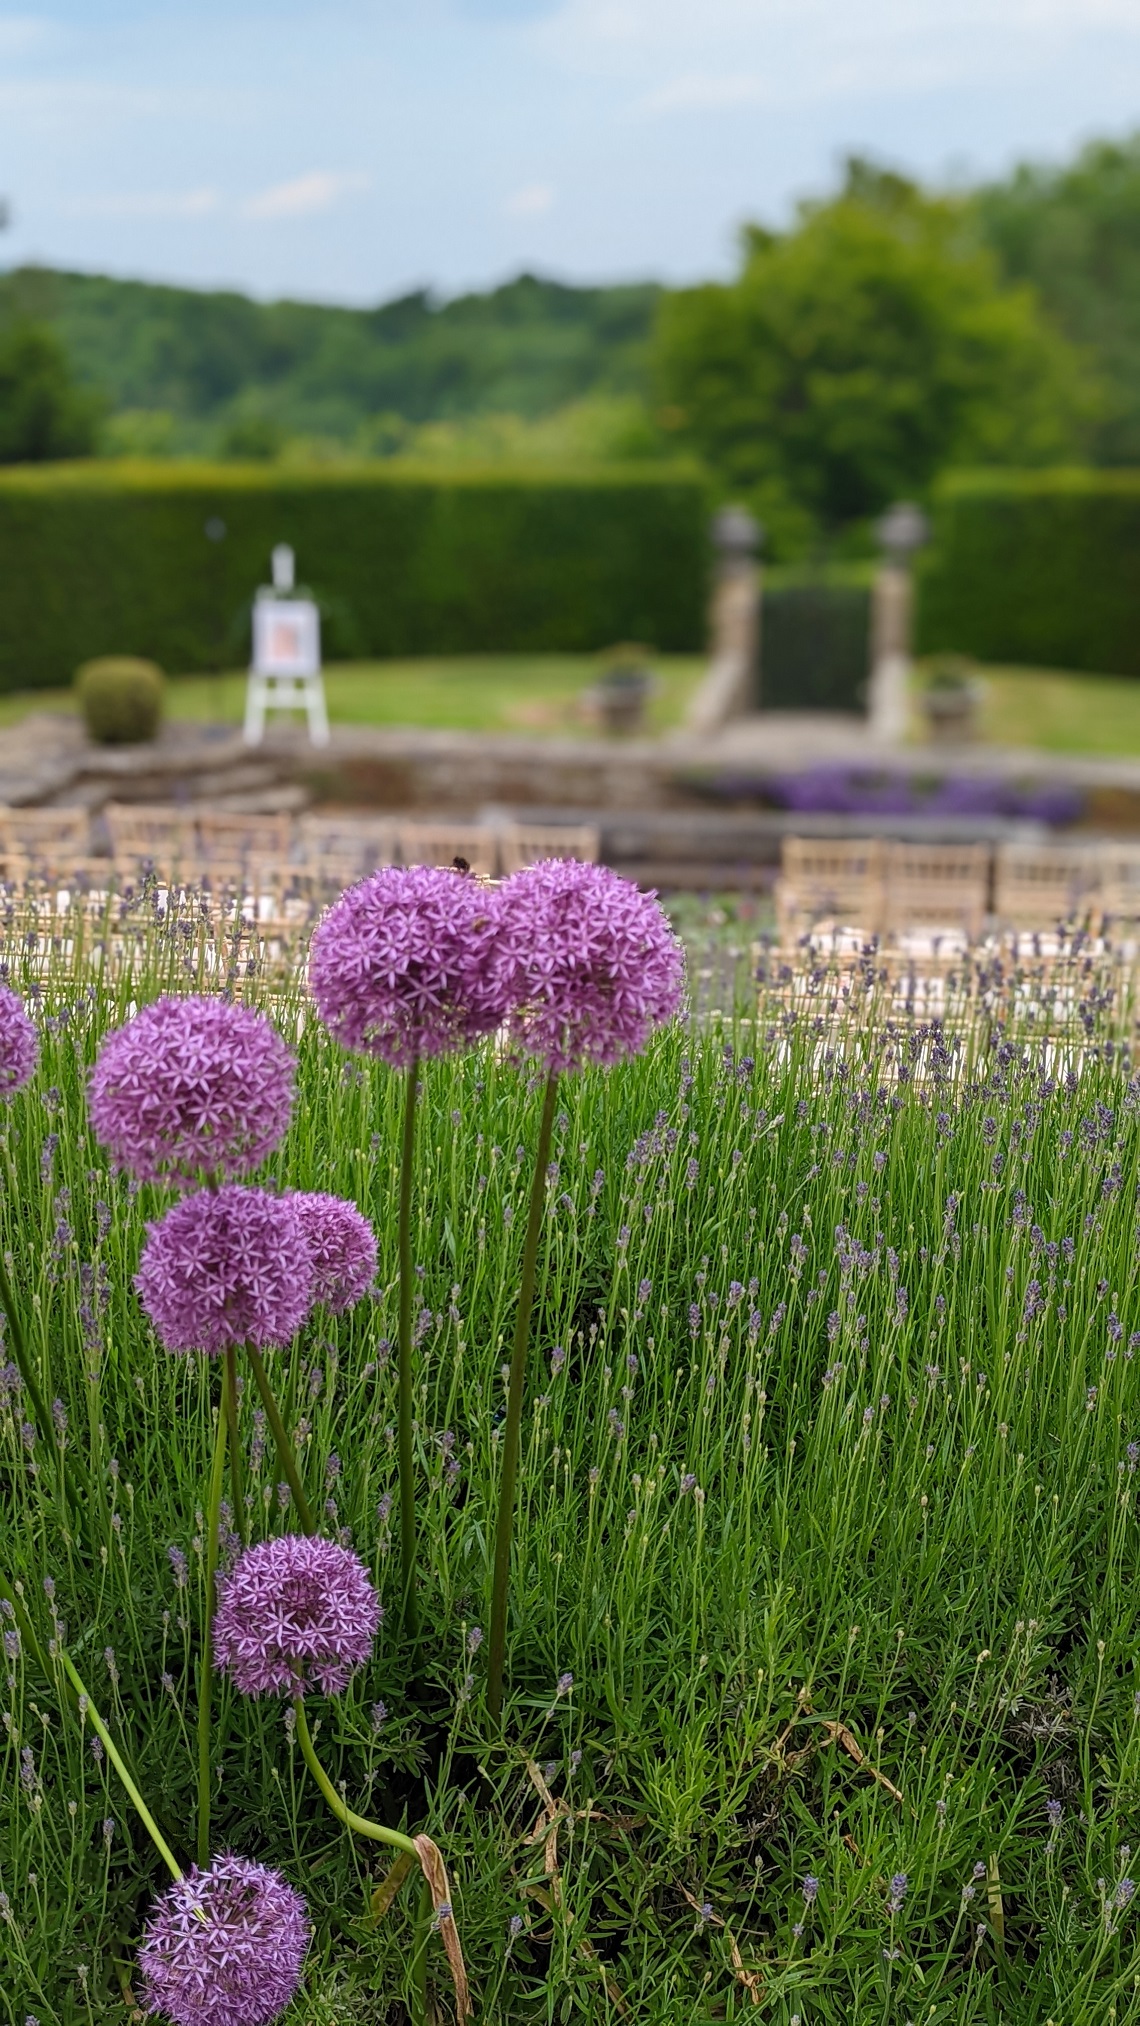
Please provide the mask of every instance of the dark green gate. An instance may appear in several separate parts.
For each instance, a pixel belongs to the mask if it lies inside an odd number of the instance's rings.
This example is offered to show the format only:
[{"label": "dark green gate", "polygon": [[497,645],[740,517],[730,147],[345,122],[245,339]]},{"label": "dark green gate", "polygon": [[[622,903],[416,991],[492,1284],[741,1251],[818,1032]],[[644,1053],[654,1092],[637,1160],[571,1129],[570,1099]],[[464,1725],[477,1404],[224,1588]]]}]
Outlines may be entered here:
[{"label": "dark green gate", "polygon": [[863,711],[870,656],[870,590],[862,586],[812,584],[764,588],[761,612],[759,705],[764,709],[795,711]]}]

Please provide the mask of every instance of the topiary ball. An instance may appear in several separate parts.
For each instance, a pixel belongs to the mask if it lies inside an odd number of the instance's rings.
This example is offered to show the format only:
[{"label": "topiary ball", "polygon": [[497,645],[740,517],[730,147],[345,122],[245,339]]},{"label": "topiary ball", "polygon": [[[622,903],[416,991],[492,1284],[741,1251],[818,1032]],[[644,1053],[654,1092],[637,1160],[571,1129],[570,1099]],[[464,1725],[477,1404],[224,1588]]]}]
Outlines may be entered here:
[{"label": "topiary ball", "polygon": [[89,737],[96,742],[109,744],[142,742],[155,738],[162,716],[165,683],[162,671],[153,662],[126,656],[97,658],[86,663],[76,672],[75,684]]}]

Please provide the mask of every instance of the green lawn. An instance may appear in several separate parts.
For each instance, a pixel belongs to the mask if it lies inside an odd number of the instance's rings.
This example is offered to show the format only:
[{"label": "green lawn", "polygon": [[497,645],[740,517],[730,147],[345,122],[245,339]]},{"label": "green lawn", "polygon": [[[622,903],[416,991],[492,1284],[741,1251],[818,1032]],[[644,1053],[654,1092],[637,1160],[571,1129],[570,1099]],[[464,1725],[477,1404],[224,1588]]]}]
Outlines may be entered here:
[{"label": "green lawn", "polygon": [[986,743],[1035,748],[1045,751],[1095,755],[1140,755],[1140,679],[998,666],[983,666],[977,671],[985,686],[980,735]]},{"label": "green lawn", "polygon": [[[383,726],[412,726],[568,737],[590,733],[596,727],[583,694],[596,682],[600,667],[595,657],[502,655],[400,660],[334,665],[324,671],[327,699],[332,723]],[[239,723],[244,709],[245,672],[231,670],[221,676],[175,676],[168,684],[168,715],[177,719]],[[647,730],[660,733],[680,724],[688,700],[705,670],[700,657],[662,656],[655,663],[659,686],[648,707]],[[0,724],[13,724],[32,710],[73,708],[70,691],[19,692],[0,699]]]}]

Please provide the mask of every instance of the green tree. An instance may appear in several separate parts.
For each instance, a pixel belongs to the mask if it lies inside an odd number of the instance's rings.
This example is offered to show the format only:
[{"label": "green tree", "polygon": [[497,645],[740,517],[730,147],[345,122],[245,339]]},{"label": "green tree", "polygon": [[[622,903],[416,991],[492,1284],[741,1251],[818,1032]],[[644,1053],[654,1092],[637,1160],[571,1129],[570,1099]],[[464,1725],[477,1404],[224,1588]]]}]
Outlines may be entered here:
[{"label": "green tree", "polygon": [[788,548],[814,530],[832,530],[865,518],[897,496],[922,494],[949,462],[1041,463],[1074,451],[1082,398],[1080,362],[1043,319],[1031,290],[1002,286],[993,255],[978,244],[962,204],[928,197],[901,178],[853,160],[842,192],[831,202],[801,206],[794,229],[783,235],[747,227],[743,270],[735,283],[692,288],[662,299],[657,318],[656,363],[667,423],[705,457],[726,488],[750,496]]},{"label": "green tree", "polygon": [[1140,132],[1121,143],[1099,141],[1089,144],[1073,163],[1060,169],[1021,165],[1007,181],[978,191],[973,203],[979,226],[1009,279],[1032,283],[1052,321],[1092,362],[1104,388],[1101,413],[1090,444],[1097,462],[1140,465]]},{"label": "green tree", "polygon": [[32,462],[86,455],[93,451],[96,431],[96,405],[90,396],[79,393],[73,386],[64,352],[52,332],[32,324],[19,324],[0,337],[0,463]]}]

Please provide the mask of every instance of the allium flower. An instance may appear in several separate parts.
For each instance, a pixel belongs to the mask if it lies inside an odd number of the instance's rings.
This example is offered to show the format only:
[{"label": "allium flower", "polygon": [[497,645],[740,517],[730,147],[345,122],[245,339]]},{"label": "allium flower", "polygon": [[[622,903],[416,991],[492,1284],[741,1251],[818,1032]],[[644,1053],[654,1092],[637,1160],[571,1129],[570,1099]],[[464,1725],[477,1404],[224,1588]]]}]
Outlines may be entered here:
[{"label": "allium flower", "polygon": [[246,1549],[224,1581],[213,1628],[216,1665],[230,1674],[237,1688],[246,1694],[297,1694],[315,1686],[328,1695],[344,1690],[355,1668],[369,1659],[381,1616],[381,1605],[362,1561],[349,1550],[319,1536],[283,1535]]},{"label": "allium flower", "polygon": [[166,1350],[180,1352],[196,1349],[215,1355],[228,1347],[251,1344],[258,1349],[290,1342],[312,1306],[313,1270],[309,1251],[290,1199],[231,1183],[215,1191],[198,1191],[177,1202],[158,1222],[150,1223],[135,1286]]},{"label": "allium flower", "polygon": [[9,1096],[28,1082],[36,1069],[39,1055],[39,1037],[19,995],[6,987],[0,987],[0,1097]]},{"label": "allium flower", "polygon": [[321,1019],[344,1048],[379,1056],[393,1068],[405,1067],[419,1056],[436,1056],[466,1047],[501,1024],[503,1009],[489,962],[494,939],[497,896],[474,879],[448,868],[384,868],[344,893],[315,930],[310,951],[309,986]]},{"label": "allium flower", "polygon": [[311,1931],[303,1897],[277,1872],[243,1857],[225,1852],[202,1871],[195,1865],[157,1899],[148,1917],[139,1953],[144,2007],[148,2013],[164,2015],[177,2026],[268,2026],[285,2008],[297,1990]]},{"label": "allium flower", "polygon": [[606,1066],[642,1049],[652,1029],[670,1019],[679,1009],[683,984],[683,955],[657,899],[603,866],[550,859],[513,874],[500,891],[496,962],[512,1036],[524,1052],[541,1059],[551,1071],[574,1070],[590,1062]]},{"label": "allium flower", "polygon": [[280,1035],[264,1015],[214,996],[162,997],[106,1038],[90,1078],[89,1111],[96,1135],[118,1162],[144,1181],[169,1176],[235,1176],[251,1171],[278,1145],[288,1126],[293,1098],[293,1058]]},{"label": "allium flower", "polygon": [[330,1194],[296,1192],[288,1196],[311,1256],[313,1273],[312,1300],[337,1314],[356,1304],[374,1284],[377,1267],[377,1240],[371,1225],[354,1203]]}]

